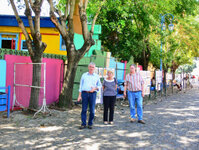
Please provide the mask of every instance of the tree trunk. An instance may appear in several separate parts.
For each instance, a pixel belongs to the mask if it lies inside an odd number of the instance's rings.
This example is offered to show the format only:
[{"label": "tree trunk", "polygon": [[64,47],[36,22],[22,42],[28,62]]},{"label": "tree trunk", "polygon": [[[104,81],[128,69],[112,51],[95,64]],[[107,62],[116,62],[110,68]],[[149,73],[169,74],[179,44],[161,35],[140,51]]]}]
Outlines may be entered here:
[{"label": "tree trunk", "polygon": [[[28,19],[28,22],[30,27],[30,31],[27,30],[25,26],[18,13],[17,9],[15,5],[14,0],[10,0],[11,5],[13,9],[17,21],[25,37],[26,42],[27,46],[30,56],[32,63],[41,63],[42,57],[44,51],[47,46],[46,43],[42,42],[41,38],[40,27],[40,16],[41,8],[43,1],[39,1],[37,0],[33,2],[32,1],[24,0],[25,4],[25,14]],[[40,88],[31,87],[31,93],[29,105],[29,109],[38,109],[39,96],[40,92]],[[34,66],[33,64],[32,85],[33,86],[40,87],[41,77],[41,64],[35,64]],[[33,20],[32,14],[32,10],[33,11],[35,15]],[[34,47],[32,46],[32,42],[34,43]],[[29,32],[31,33],[31,36],[30,37]]]},{"label": "tree trunk", "polygon": [[146,61],[146,57],[145,50],[143,50],[143,70],[147,70]]},{"label": "tree trunk", "polygon": [[79,60],[78,59],[80,58],[76,59],[77,56],[71,56],[73,57],[68,57],[68,61],[66,74],[64,78],[64,82],[61,93],[59,97],[59,107],[64,107],[71,108],[73,105],[72,97],[73,91],[73,86],[76,74],[76,72]]},{"label": "tree trunk", "polygon": [[[40,88],[38,88],[32,87],[31,90],[31,94],[29,106],[29,109],[38,109],[39,103]],[[35,64],[33,65],[32,80],[32,86],[35,86],[40,87],[41,79],[41,64]],[[38,61],[33,61],[34,64],[34,62],[37,63],[41,63],[41,58],[40,58],[38,59],[36,60]]]},{"label": "tree trunk", "polygon": [[172,79],[174,80],[175,79],[175,75],[176,69],[172,69]]},{"label": "tree trunk", "polygon": [[175,78],[175,73],[177,69],[179,66],[180,65],[176,64],[173,60],[172,63],[172,68],[171,66],[172,73],[172,77],[174,81]]},{"label": "tree trunk", "polygon": [[165,94],[166,96],[167,89],[166,76],[167,70],[165,69],[163,70],[164,72],[163,84],[164,88]]},{"label": "tree trunk", "polygon": [[150,48],[149,43],[147,38],[145,41],[144,39],[145,48],[144,48],[142,53],[143,55],[142,54],[143,58],[142,56],[141,62],[143,65],[143,70],[147,70],[148,69],[149,59],[151,54],[150,53]]}]

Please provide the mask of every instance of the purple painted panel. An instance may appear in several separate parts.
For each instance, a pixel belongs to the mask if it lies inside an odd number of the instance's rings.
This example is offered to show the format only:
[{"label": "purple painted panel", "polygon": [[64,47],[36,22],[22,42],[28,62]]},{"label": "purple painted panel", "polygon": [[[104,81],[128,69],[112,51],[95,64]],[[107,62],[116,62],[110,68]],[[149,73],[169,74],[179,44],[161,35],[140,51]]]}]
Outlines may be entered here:
[{"label": "purple painted panel", "polygon": [[[60,89],[60,79],[61,67],[64,65],[60,65],[64,62],[62,60],[54,59],[43,58],[43,62],[47,63],[46,64],[46,98],[47,104],[50,104],[58,101]],[[5,55],[5,59],[7,63],[7,67],[6,86],[10,85],[11,87],[11,107],[13,102],[13,98],[14,70],[14,63],[31,63],[30,57],[25,56]],[[22,84],[31,84],[32,80],[32,69],[31,67],[27,65],[23,65],[23,67],[18,66],[17,70],[19,71],[21,69],[26,70],[24,76],[20,74],[16,74],[16,84],[18,80]],[[30,94],[31,89],[27,87],[18,87],[16,91],[17,95],[16,96],[17,98],[23,106],[28,107],[29,104]],[[41,90],[40,95],[39,105],[41,106],[42,105],[43,97],[43,90]],[[43,82],[41,82],[41,85],[43,85]],[[43,80],[43,75],[42,78]]]}]

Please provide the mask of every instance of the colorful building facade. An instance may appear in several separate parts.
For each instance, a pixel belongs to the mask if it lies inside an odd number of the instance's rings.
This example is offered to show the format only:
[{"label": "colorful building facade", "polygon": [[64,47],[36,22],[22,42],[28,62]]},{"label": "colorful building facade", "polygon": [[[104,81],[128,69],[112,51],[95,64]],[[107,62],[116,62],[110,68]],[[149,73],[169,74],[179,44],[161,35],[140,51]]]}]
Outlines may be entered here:
[{"label": "colorful building facade", "polygon": [[[9,57],[16,58],[15,63],[19,61],[18,56],[29,56],[24,36],[21,29],[18,25],[15,16],[5,15],[0,15],[0,59],[5,59],[6,61],[10,61]],[[101,51],[101,41],[99,40],[99,36],[101,33],[101,25],[95,25],[93,38],[95,41],[95,45],[93,45],[83,58],[80,60],[78,68],[76,73],[73,91],[73,99],[77,99],[78,96],[79,82],[82,74],[88,70],[87,66],[91,61],[95,63],[98,68],[116,68],[116,77],[119,79],[123,79],[125,76],[125,69],[126,67],[124,63],[116,62],[111,56],[108,56],[106,52]],[[56,60],[51,58],[60,59],[64,59],[66,56],[66,47],[62,38],[62,37],[51,21],[49,17],[41,17],[40,27],[41,27],[40,31],[42,36],[42,41],[47,44],[47,48],[45,49],[43,57],[52,59],[52,62]],[[77,15],[75,15],[74,20],[74,31],[75,29],[74,42],[77,50],[82,47],[84,40],[81,31],[81,26],[78,19]],[[21,15],[21,18],[30,35],[30,31],[28,22],[27,17]],[[61,73],[59,78],[55,79],[59,81],[59,87],[61,87],[63,83],[63,74]],[[57,94],[53,100],[47,99],[47,101],[54,101],[58,99],[58,95]],[[8,63],[10,67],[8,70],[10,70],[14,68]],[[17,55],[16,57],[6,56],[7,55]],[[88,25],[88,29],[91,30],[91,25]],[[25,61],[28,57],[24,57]],[[60,67],[60,63],[56,64]],[[60,72],[64,72],[62,69]],[[13,84],[10,81],[9,84]],[[47,91],[47,97],[49,95]],[[12,66],[14,63],[12,61]],[[53,87],[54,85],[49,86]],[[22,59],[19,60],[22,61]],[[59,62],[59,60],[56,61]],[[51,64],[53,63],[48,63]]]},{"label": "colorful building facade", "polygon": [[[15,16],[5,15],[0,15],[0,48],[7,49],[12,49],[16,50],[27,51],[27,47],[26,45],[25,38],[20,27],[19,27],[16,19]],[[40,30],[42,37],[42,41],[46,43],[47,44],[47,48],[45,49],[44,53],[60,55],[66,55],[66,47],[64,42],[62,39],[62,37],[51,21],[49,17],[41,17],[41,21],[40,24],[41,30]],[[90,51],[84,56],[91,56],[93,52],[93,50],[100,50],[101,48],[101,42],[99,39],[99,34],[101,34],[101,26],[99,25],[95,25],[93,38],[95,41],[95,45],[91,47]],[[75,33],[74,37],[74,41],[76,48],[76,49],[80,49],[83,45],[84,39],[83,41],[83,37],[81,34]],[[26,16],[21,16],[21,20],[22,19],[24,24],[27,29],[27,30],[30,35],[30,31],[28,21]],[[91,25],[88,25],[88,28],[91,28]]]}]

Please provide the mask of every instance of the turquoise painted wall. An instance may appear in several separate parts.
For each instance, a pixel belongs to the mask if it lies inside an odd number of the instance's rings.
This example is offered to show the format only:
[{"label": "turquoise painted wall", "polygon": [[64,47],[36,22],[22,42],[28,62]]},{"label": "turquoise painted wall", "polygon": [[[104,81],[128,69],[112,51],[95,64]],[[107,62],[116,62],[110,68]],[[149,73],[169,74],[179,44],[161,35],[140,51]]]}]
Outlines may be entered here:
[{"label": "turquoise painted wall", "polygon": [[[0,60],[0,87],[5,87],[6,85],[6,61],[4,60]],[[0,92],[5,92],[5,90],[1,89]]]},{"label": "turquoise painted wall", "polygon": [[116,68],[116,64],[117,66],[117,70],[115,70],[115,77],[116,75],[118,80],[123,80],[124,78],[124,74],[125,64],[120,62],[116,62],[114,58],[111,58],[110,61],[109,67],[112,68]]}]

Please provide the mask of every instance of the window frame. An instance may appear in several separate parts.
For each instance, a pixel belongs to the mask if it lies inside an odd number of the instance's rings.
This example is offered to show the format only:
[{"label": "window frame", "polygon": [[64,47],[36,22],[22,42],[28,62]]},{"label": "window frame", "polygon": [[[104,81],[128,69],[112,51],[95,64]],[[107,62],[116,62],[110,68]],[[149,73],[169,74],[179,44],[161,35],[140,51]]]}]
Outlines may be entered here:
[{"label": "window frame", "polygon": [[60,50],[62,51],[66,51],[66,49],[62,49],[62,43],[63,39],[60,33]]},{"label": "window frame", "polygon": [[[2,33],[4,32],[0,33],[0,48],[2,48],[2,40],[10,40],[14,39],[15,41],[15,50],[19,49],[18,48],[19,34],[15,33]],[[3,35],[14,35],[17,37],[15,38],[5,38],[1,36]]]},{"label": "window frame", "polygon": [[26,42],[26,40],[21,40],[21,51],[28,51],[28,49],[23,49],[23,42]]}]

